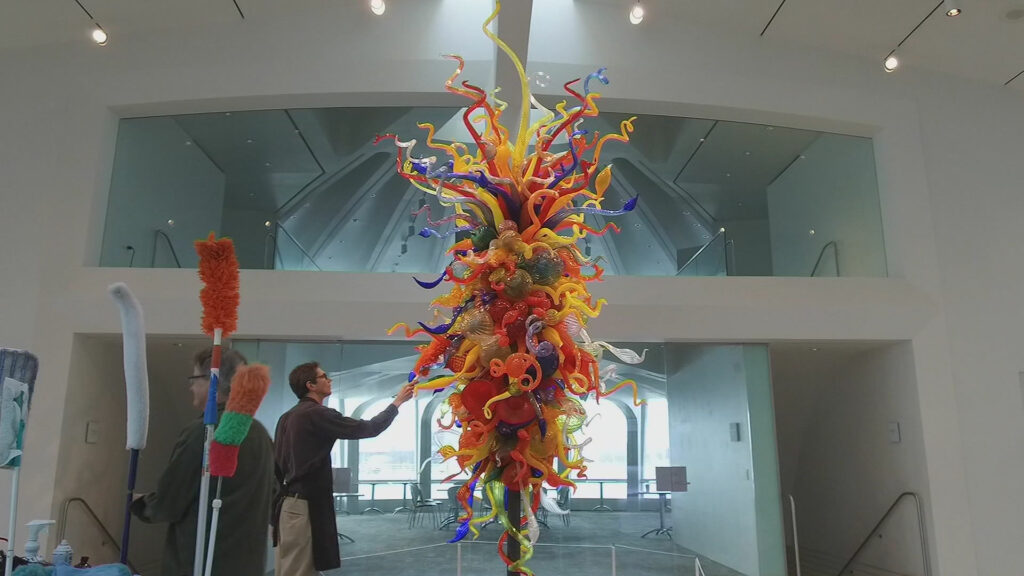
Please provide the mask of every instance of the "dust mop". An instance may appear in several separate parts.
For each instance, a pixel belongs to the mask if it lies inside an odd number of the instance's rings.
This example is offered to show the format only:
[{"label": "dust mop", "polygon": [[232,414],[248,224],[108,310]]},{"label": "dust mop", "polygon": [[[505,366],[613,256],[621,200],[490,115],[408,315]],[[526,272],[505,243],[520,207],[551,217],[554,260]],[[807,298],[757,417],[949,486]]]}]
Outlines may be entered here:
[{"label": "dust mop", "polygon": [[149,392],[145,334],[141,305],[124,283],[116,283],[108,286],[108,291],[119,308],[123,337],[123,358],[126,388],[127,412],[127,436],[126,447],[130,452],[129,467],[125,508],[119,560],[121,564],[127,564],[131,517],[131,508],[136,482],[139,454],[146,444],[148,431],[149,411]]},{"label": "dust mop", "polygon": [[253,364],[238,368],[232,380],[229,399],[210,448],[210,474],[218,477],[216,494],[213,504],[205,576],[210,576],[212,570],[219,516],[222,505],[221,492],[224,477],[233,477],[237,469],[240,446],[247,437],[255,413],[258,409],[270,386],[269,368],[265,365]]},{"label": "dust mop", "polygon": [[21,460],[23,454],[25,426],[38,369],[38,360],[32,353],[22,350],[0,348],[0,379],[2,379],[2,392],[0,392],[0,467],[12,469],[10,516],[4,576],[11,576],[13,568],[14,550]]},{"label": "dust mop", "polygon": [[199,257],[199,275],[204,285],[200,293],[200,299],[203,307],[202,330],[213,338],[213,354],[211,359],[209,392],[204,414],[205,436],[201,474],[195,555],[192,575],[197,576],[203,573],[205,534],[210,482],[210,448],[218,418],[217,407],[217,391],[221,358],[221,341],[236,330],[239,300],[239,267],[232,241],[226,238],[216,239],[212,232],[207,240],[195,242],[195,247]]}]

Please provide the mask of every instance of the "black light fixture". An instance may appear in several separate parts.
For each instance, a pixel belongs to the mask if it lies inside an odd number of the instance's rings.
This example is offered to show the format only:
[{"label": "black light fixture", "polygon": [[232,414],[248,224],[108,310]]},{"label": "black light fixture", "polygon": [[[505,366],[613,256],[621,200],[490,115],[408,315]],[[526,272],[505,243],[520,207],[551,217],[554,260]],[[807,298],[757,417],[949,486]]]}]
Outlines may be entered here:
[{"label": "black light fixture", "polygon": [[91,21],[93,26],[90,32],[91,39],[99,46],[107,46],[109,39],[109,35],[101,25],[79,0],[75,0],[76,3]]},{"label": "black light fixture", "polygon": [[946,15],[952,17],[957,16],[962,13],[958,0],[941,0],[935,6],[897,45],[883,60],[883,69],[887,72],[894,72],[900,63],[896,53],[911,36],[941,7],[945,6],[945,11]]}]

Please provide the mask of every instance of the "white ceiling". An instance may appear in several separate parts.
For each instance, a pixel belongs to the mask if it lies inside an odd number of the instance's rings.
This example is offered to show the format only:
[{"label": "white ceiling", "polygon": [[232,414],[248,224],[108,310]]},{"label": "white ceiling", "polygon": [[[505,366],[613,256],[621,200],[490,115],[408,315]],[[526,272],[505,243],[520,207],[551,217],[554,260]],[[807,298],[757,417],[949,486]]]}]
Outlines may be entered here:
[{"label": "white ceiling", "polygon": [[[961,0],[962,14],[955,18],[946,17],[941,8],[918,29],[899,51],[902,65],[922,68],[1001,85],[1024,69],[1024,14],[1015,20],[1006,18],[1009,11],[1024,10],[1024,0]],[[937,0],[786,0],[765,34],[765,38],[789,44],[875,59],[879,62],[938,4]],[[642,0],[648,17],[677,19],[691,26],[708,27],[751,37],[759,36],[782,0]],[[632,2],[624,0],[573,0],[583,4],[622,5],[622,25],[627,25],[627,11]]]},{"label": "white ceiling", "polygon": [[[904,65],[923,68],[1000,85],[1024,69],[1024,15],[1014,20],[1006,17],[1008,12],[1024,9],[1024,0],[962,0],[963,15],[948,19],[940,9],[907,41],[900,53]],[[772,41],[881,60],[938,2],[932,0],[786,0],[764,37]],[[112,35],[149,33],[156,30],[221,25],[245,25],[231,0],[80,0]],[[73,0],[21,0],[0,3],[0,50],[69,42],[88,43],[89,21]],[[758,37],[782,0],[643,0],[649,18],[668,19],[748,37]],[[274,18],[290,11],[323,11],[325,17],[339,18],[366,9],[364,1],[324,2],[320,0],[236,0],[248,19]],[[626,15],[632,0],[571,0],[583,5],[622,6],[622,26],[629,26]],[[404,5],[425,0],[388,0],[388,12],[401,11]],[[1018,79],[1013,86],[1024,90],[1024,80]],[[502,36],[515,37],[514,31],[502,30]]]}]

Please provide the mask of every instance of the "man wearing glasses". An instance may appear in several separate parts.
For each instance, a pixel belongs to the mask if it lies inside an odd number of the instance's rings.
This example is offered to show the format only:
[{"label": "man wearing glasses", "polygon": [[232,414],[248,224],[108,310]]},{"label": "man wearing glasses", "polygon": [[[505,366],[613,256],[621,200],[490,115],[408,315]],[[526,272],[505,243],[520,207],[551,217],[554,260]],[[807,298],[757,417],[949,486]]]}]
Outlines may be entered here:
[{"label": "man wearing glasses", "polygon": [[295,367],[290,374],[288,383],[300,402],[279,418],[275,436],[274,472],[278,482],[272,519],[276,521],[275,540],[278,548],[275,567],[277,576],[315,576],[318,572],[337,568],[341,565],[337,534],[330,453],[336,440],[358,439],[375,437],[389,427],[398,413],[398,407],[412,397],[415,382],[404,385],[390,405],[370,420],[361,420],[348,417],[333,409],[323,406],[323,401],[332,394],[331,379],[315,361]]},{"label": "man wearing glasses", "polygon": [[[193,374],[187,379],[193,405],[200,413],[200,417],[188,424],[180,433],[167,466],[159,480],[156,491],[134,499],[131,511],[144,522],[169,522],[162,562],[161,576],[183,576],[191,574],[196,543],[199,493],[205,434],[202,415],[209,389],[212,347],[197,352],[193,360]],[[273,446],[267,430],[255,419],[239,451],[237,473],[232,477],[224,479],[215,560],[211,573],[221,575],[262,575],[265,570],[268,527],[273,486]],[[224,349],[222,356],[218,386],[218,414],[222,414],[230,392],[231,381],[238,367],[247,363],[245,357],[237,351]]]}]

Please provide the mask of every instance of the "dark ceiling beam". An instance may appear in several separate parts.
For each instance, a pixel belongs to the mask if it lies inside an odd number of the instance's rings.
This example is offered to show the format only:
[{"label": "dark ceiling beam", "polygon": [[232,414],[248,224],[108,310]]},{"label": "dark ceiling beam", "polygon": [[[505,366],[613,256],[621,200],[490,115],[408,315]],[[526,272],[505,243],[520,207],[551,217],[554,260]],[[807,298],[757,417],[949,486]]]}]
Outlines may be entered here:
[{"label": "dark ceiling beam", "polygon": [[764,27],[760,34],[763,37],[770,27],[783,7],[787,0],[782,0],[778,6],[769,20]]}]

